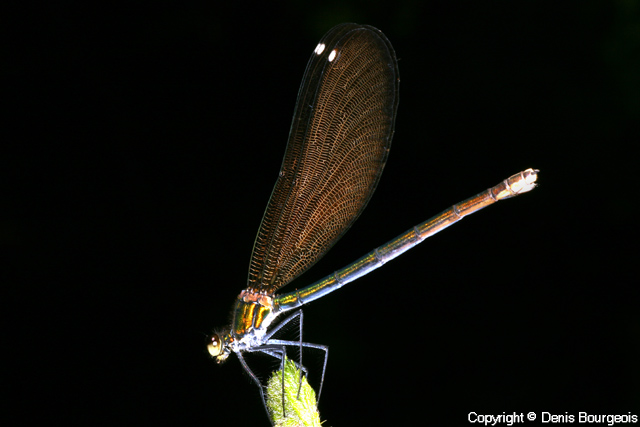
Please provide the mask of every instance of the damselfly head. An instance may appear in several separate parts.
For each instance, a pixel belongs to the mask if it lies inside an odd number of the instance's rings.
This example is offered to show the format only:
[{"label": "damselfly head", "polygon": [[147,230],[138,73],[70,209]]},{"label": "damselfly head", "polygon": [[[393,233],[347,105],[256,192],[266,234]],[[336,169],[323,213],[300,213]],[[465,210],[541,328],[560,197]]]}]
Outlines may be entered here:
[{"label": "damselfly head", "polygon": [[219,334],[215,333],[210,337],[207,347],[208,352],[211,356],[216,358],[216,362],[220,363],[224,362],[230,353],[230,350],[224,339],[221,339]]}]

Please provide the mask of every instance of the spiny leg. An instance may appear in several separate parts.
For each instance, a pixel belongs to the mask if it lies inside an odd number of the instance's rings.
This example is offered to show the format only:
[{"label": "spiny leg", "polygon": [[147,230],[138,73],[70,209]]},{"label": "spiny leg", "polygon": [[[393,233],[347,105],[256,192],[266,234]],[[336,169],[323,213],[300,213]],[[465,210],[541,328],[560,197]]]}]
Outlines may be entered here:
[{"label": "spiny leg", "polygon": [[[302,310],[298,310],[286,318],[281,322],[277,325],[267,334],[266,339],[268,343],[270,343],[276,340],[271,340],[271,337],[283,328],[283,327],[296,318],[299,318],[299,359],[298,361],[301,368],[303,365],[302,361],[303,351],[303,340],[302,336],[303,332],[303,314]],[[299,380],[299,385],[296,397],[299,401],[302,384],[302,379],[303,371],[304,370],[300,369]],[[290,345],[287,340],[287,344],[283,345]],[[284,364],[283,366],[283,374],[284,372]],[[284,383],[283,385],[283,391],[284,389]]]},{"label": "spiny leg", "polygon": [[[268,355],[272,357],[280,359],[280,367],[282,374],[282,402],[283,416],[286,416],[285,401],[285,378],[284,371],[285,373],[286,350],[285,344],[282,344],[269,342],[267,344],[257,347],[251,349],[247,349],[247,351],[252,352],[260,352]],[[265,402],[263,389],[256,377],[256,380],[260,386],[260,388],[264,406],[267,407]]]},{"label": "spiny leg", "polygon": [[[273,327],[266,336],[267,345],[282,346],[291,346],[295,345],[299,347],[300,356],[299,365],[294,361],[294,362],[300,369],[299,387],[298,388],[297,398],[299,399],[302,381],[302,375],[303,371],[308,378],[308,371],[302,366],[302,348],[305,347],[318,349],[325,352],[321,381],[316,401],[318,405],[323,386],[325,373],[328,360],[328,346],[319,344],[309,343],[303,342],[302,338],[303,322],[303,314],[302,310],[298,310]],[[279,340],[271,338],[287,324],[298,317],[299,319],[299,341]],[[258,349],[268,354],[264,345]],[[277,357],[275,355],[271,354],[273,357]]]},{"label": "spiny leg", "polygon": [[260,381],[257,377],[249,367],[241,353],[237,351],[237,355],[240,362],[244,369],[258,386],[260,393],[263,405],[267,413],[269,420],[272,420],[268,410],[264,393],[263,387]]},{"label": "spiny leg", "polygon": [[[319,403],[319,400],[323,385],[326,368],[328,360],[328,346],[319,344],[303,342],[283,340],[270,339],[268,342],[268,347],[273,346],[274,349],[279,348],[282,346],[297,346],[301,344],[303,347],[312,348],[324,351],[325,353],[322,373],[321,382],[316,402]],[[308,378],[308,371],[306,368],[303,369]],[[263,345],[260,350],[268,354],[265,350]]]}]

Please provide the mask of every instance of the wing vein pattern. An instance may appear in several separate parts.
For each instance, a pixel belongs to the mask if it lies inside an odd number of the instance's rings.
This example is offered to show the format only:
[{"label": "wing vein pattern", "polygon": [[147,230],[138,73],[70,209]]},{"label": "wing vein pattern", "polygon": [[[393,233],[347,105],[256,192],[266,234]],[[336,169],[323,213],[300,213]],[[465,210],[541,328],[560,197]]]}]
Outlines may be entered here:
[{"label": "wing vein pattern", "polygon": [[395,53],[385,36],[376,28],[354,24],[342,24],[326,34],[314,52],[308,64],[298,96],[287,146],[281,169],[256,238],[250,264],[247,289],[272,294],[308,269],[329,250],[352,224],[366,206],[378,182],[389,152],[398,102],[398,73]]}]

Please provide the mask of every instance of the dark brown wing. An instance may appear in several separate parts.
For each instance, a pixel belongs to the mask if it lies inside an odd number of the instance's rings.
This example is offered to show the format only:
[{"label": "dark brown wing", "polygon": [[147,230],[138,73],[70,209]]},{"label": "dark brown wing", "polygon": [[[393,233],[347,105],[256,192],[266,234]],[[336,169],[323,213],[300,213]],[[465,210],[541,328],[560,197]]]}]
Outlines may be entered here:
[{"label": "dark brown wing", "polygon": [[296,104],[288,143],[279,175],[266,210],[254,245],[249,271],[248,288],[271,294],[304,272],[326,253],[347,230],[363,210],[375,189],[386,161],[390,146],[398,102],[398,76],[397,63],[392,46],[383,34],[373,27],[354,24],[341,24],[330,30],[318,44],[307,66]]}]

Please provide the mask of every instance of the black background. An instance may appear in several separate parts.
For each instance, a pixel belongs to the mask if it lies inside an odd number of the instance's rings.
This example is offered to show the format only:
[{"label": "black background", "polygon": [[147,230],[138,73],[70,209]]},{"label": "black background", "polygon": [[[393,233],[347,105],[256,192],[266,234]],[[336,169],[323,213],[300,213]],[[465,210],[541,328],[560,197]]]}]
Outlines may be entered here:
[{"label": "black background", "polygon": [[377,26],[390,38],[400,62],[400,104],[390,158],[375,196],[354,227],[322,261],[290,287],[301,287],[341,267],[421,221],[527,167],[540,168],[539,188],[530,194],[494,206],[441,233],[391,263],[305,309],[305,340],[330,345],[329,364],[320,409],[327,426],[466,422],[467,413],[549,412],[559,414],[640,412],[639,337],[635,167],[640,109],[640,10],[635,2],[528,2],[454,5],[447,2],[326,2],[321,4],[286,1],[200,7],[152,2],[146,5],[57,4],[4,17],[3,99],[9,107],[3,140],[0,238],[6,311],[5,346],[13,407],[23,421],[33,417],[95,425],[268,425],[257,391],[234,358],[220,367],[205,354],[205,336],[227,323],[232,301],[244,286],[252,244],[283,155],[298,87],[308,58],[320,37],[337,22],[355,22]]}]

